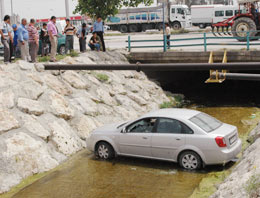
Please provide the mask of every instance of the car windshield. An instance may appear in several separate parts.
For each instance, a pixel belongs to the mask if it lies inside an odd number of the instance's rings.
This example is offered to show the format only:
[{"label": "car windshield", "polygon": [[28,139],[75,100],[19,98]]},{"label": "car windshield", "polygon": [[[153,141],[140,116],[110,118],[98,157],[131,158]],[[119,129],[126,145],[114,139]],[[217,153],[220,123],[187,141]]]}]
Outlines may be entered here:
[{"label": "car windshield", "polygon": [[190,119],[190,121],[194,123],[194,124],[198,126],[205,131],[208,132],[208,133],[213,131],[220,127],[222,124],[223,123],[218,120],[206,114],[202,113],[201,113],[199,114],[198,114]]}]

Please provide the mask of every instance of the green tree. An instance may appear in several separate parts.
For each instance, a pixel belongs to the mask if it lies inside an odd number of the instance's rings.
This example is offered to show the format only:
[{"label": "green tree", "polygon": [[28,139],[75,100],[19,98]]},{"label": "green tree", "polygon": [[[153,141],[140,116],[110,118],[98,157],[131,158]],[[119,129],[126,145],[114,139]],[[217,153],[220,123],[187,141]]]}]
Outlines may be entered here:
[{"label": "green tree", "polygon": [[153,2],[153,0],[78,0],[78,4],[75,9],[74,13],[86,14],[92,18],[95,18],[96,16],[100,16],[105,20],[109,16],[113,16],[117,14],[119,9],[123,7],[123,6],[128,7],[136,7],[140,4],[142,3],[146,5],[147,6],[151,5]]}]

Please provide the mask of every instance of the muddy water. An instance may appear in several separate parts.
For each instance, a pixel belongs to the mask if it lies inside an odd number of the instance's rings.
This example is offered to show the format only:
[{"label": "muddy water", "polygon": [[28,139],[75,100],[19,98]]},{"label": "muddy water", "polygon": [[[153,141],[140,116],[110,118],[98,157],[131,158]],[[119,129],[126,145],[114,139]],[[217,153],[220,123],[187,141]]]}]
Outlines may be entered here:
[{"label": "muddy water", "polygon": [[[12,197],[17,198],[147,198],[186,198],[190,196],[195,188],[198,186],[202,178],[207,176],[208,173],[214,171],[221,171],[224,167],[218,166],[208,167],[204,170],[199,172],[189,172],[181,170],[176,164],[168,162],[131,158],[126,158],[120,157],[111,162],[100,161],[95,159],[93,155],[87,151],[83,151],[64,164],[61,168],[56,171],[49,174],[31,185],[26,187]],[[224,122],[238,126],[240,133],[245,133],[248,128],[240,120],[250,120],[252,116],[259,109],[253,108],[198,108],[202,111],[214,116]]]}]

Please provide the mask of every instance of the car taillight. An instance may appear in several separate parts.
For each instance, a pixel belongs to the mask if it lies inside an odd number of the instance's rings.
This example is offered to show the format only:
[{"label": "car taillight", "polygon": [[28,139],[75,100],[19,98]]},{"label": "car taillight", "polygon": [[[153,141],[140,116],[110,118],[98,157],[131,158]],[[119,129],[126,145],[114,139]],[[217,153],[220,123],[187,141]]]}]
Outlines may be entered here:
[{"label": "car taillight", "polygon": [[219,136],[215,138],[215,140],[218,146],[221,147],[226,147],[227,146],[225,141],[224,137],[221,137]]}]

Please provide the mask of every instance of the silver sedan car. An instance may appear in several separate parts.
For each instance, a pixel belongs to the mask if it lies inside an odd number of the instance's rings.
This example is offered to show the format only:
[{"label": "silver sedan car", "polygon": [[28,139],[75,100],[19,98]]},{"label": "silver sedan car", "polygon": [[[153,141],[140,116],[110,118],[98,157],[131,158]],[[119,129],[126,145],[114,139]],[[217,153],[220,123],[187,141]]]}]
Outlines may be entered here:
[{"label": "silver sedan car", "polygon": [[232,160],[238,155],[241,150],[241,141],[238,136],[237,127],[223,123],[216,119],[204,113],[198,111],[185,109],[164,109],[149,113],[140,118],[130,122],[108,125],[93,131],[87,141],[87,146],[89,150],[94,152],[100,159],[110,159],[118,155],[146,158],[171,161],[179,163],[181,167],[192,170],[200,168],[205,165],[218,164],[224,164]]}]

